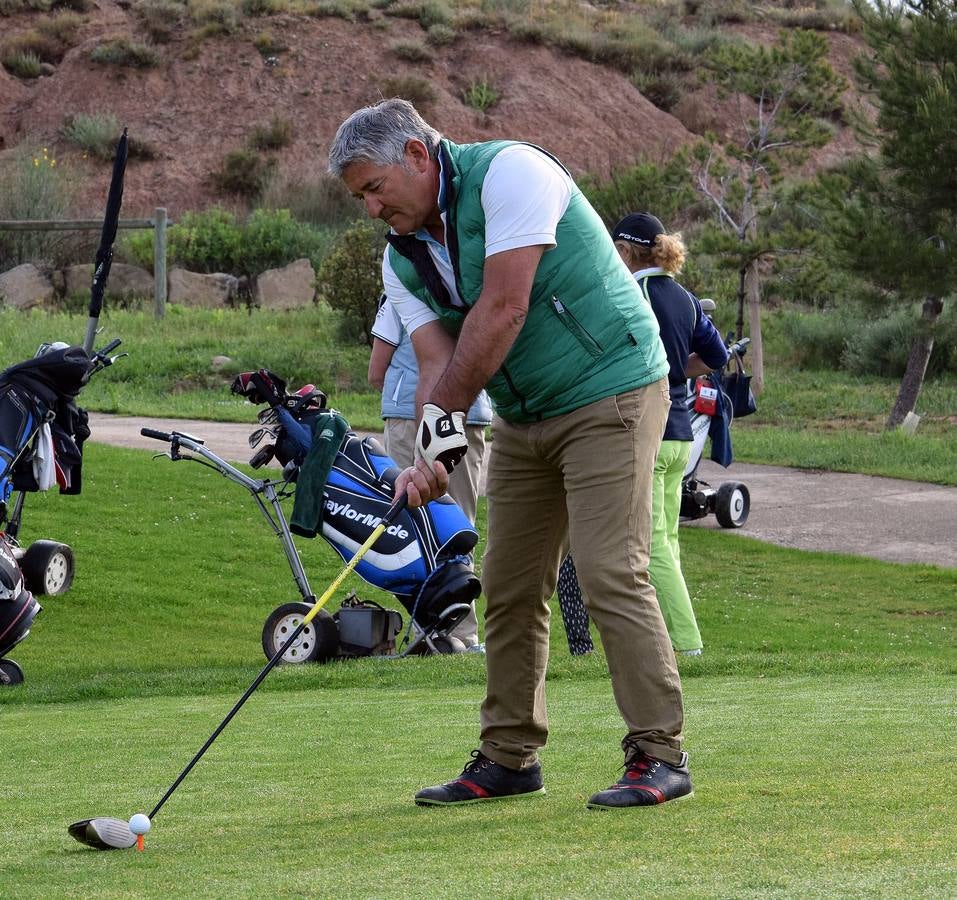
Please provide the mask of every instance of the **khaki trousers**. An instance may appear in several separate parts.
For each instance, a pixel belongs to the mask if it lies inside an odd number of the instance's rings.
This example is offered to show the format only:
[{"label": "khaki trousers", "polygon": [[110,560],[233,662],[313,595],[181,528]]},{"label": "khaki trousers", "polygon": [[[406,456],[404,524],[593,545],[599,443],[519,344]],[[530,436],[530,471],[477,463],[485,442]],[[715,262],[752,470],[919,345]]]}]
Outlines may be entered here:
[{"label": "khaki trousers", "polygon": [[651,529],[652,472],[670,404],[667,379],[602,400],[568,414],[528,425],[508,424],[496,416],[487,475],[489,533],[483,568],[486,609],[487,695],[481,710],[481,752],[501,765],[519,769],[534,763],[549,734],[544,689],[549,647],[549,600],[555,588],[559,565],[570,544],[589,611],[599,631],[609,667],[615,699],[628,731],[622,743],[627,755],[637,748],[674,765],[680,763],[683,717],[681,687],[673,650],[648,572]]},{"label": "khaki trousers", "polygon": [[[448,493],[459,506],[471,522],[475,522],[480,479],[486,451],[485,425],[466,425],[466,434],[469,444],[469,449],[464,459],[454,470],[450,477]],[[412,465],[418,424],[410,419],[386,418],[384,425],[384,440],[386,452],[398,464],[404,467]],[[471,611],[450,633],[468,645],[478,643],[478,625],[474,602]]]}]

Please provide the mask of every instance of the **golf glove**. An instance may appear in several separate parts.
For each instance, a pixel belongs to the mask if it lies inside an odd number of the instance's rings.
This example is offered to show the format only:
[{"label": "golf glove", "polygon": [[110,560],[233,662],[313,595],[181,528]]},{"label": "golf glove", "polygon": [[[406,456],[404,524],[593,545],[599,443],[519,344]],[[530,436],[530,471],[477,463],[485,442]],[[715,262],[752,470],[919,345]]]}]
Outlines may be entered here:
[{"label": "golf glove", "polygon": [[420,423],[416,440],[416,454],[432,466],[436,460],[442,463],[449,473],[463,459],[468,450],[468,442],[465,431],[465,413],[460,411],[446,412],[435,404],[427,403],[423,407],[422,419]]}]

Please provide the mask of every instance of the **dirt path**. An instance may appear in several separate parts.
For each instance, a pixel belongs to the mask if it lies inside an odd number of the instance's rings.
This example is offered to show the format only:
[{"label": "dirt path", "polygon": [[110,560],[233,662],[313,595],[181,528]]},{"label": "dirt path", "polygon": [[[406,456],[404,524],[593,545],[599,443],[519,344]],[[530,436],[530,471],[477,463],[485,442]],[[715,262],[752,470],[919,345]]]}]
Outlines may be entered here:
[{"label": "dirt path", "polygon": [[[705,459],[698,475],[716,487],[725,481],[741,481],[751,493],[751,514],[739,533],[787,547],[862,555],[899,563],[916,562],[957,568],[957,488],[861,475],[823,472],[735,463],[727,471]],[[246,440],[254,424],[217,423],[196,421],[112,416],[95,413],[91,414],[92,441],[120,446],[161,451],[162,445],[139,434],[142,426],[168,431],[177,430],[205,440],[210,449],[231,461],[247,462],[252,453]],[[721,529],[713,516],[688,525],[689,527]]]}]

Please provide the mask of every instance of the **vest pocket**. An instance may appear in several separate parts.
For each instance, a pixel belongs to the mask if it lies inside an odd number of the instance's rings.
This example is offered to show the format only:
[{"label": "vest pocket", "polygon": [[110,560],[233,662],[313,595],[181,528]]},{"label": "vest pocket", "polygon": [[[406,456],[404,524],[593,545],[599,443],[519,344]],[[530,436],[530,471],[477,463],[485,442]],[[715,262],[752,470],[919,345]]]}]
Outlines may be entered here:
[{"label": "vest pocket", "polygon": [[603,348],[579,321],[569,309],[563,305],[557,296],[552,295],[550,303],[558,318],[588,353],[595,358],[600,357],[603,353]]}]

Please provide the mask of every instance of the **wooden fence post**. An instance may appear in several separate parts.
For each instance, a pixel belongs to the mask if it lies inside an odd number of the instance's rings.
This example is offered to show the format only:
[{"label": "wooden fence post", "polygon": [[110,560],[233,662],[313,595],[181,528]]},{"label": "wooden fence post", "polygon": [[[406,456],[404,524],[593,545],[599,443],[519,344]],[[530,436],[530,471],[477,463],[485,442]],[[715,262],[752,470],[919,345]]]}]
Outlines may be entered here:
[{"label": "wooden fence post", "polygon": [[154,312],[156,318],[162,318],[165,314],[165,308],[167,297],[166,240],[167,209],[160,207],[154,209]]}]

